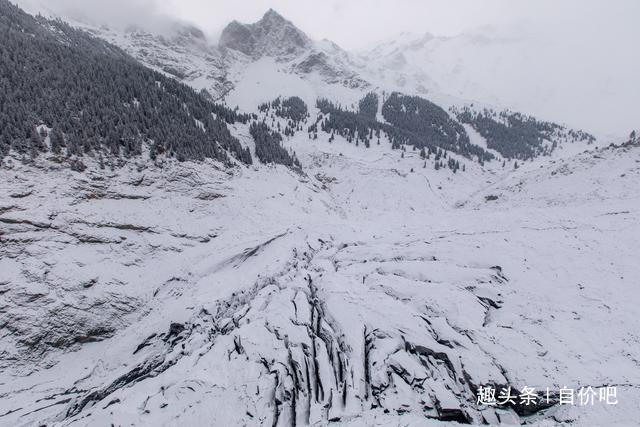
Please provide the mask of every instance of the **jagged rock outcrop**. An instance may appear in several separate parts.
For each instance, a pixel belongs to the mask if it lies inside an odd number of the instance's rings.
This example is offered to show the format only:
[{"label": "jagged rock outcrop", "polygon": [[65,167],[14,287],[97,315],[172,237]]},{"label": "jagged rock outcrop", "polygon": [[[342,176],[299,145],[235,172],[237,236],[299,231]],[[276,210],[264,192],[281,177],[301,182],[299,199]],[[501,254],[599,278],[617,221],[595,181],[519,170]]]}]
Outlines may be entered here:
[{"label": "jagged rock outcrop", "polygon": [[294,57],[312,47],[313,43],[308,36],[272,9],[269,9],[260,21],[253,24],[243,24],[233,20],[222,32],[219,43],[220,47],[235,50],[255,59],[265,56],[269,56],[281,59],[286,59]]},{"label": "jagged rock outcrop", "polygon": [[328,84],[336,84],[351,88],[364,88],[370,85],[359,73],[354,63],[355,58],[335,44],[326,40],[319,42],[313,41],[302,31],[271,8],[259,22],[248,24],[233,21],[224,29],[217,46],[199,28],[176,22],[167,34],[156,34],[142,28],[132,27],[124,31],[101,27],[83,26],[87,31],[120,47],[143,64],[194,87],[198,91],[203,90],[214,100],[223,100],[244,77],[244,69],[251,63],[264,57],[275,58],[278,62],[289,62],[285,70],[289,73],[302,76],[317,75]]},{"label": "jagged rock outcrop", "polygon": [[292,67],[293,71],[298,74],[310,74],[314,73],[322,77],[325,82],[332,84],[337,84],[354,89],[358,88],[365,89],[371,85],[356,73],[338,56],[332,56],[324,51],[320,50],[314,50],[295,62]]},{"label": "jagged rock outcrop", "polygon": [[169,76],[192,86],[198,90],[204,90],[212,99],[217,100],[221,98],[233,88],[233,83],[229,75],[229,68],[232,57],[226,57],[211,42],[199,28],[193,26],[176,24],[170,35],[155,34],[141,28],[131,28],[126,31],[122,32],[107,28],[85,28],[92,34],[117,45],[146,66],[162,72]]},{"label": "jagged rock outcrop", "polygon": [[[595,416],[580,407],[559,404],[561,387],[619,385],[620,407],[637,395],[635,359],[629,350],[639,341],[633,330],[609,328],[603,318],[620,325],[634,307],[632,290],[623,277],[637,272],[634,262],[616,269],[590,266],[602,248],[595,239],[615,239],[618,256],[629,260],[640,223],[626,206],[638,194],[635,181],[625,178],[638,173],[637,149],[622,147],[584,153],[565,163],[569,173],[552,173],[560,164],[525,172],[518,170],[473,196],[471,207],[447,208],[423,183],[441,176],[435,171],[399,173],[396,158],[351,161],[345,155],[322,153],[304,159],[312,176],[302,176],[285,168],[241,168],[226,170],[214,162],[125,162],[112,170],[90,166],[81,173],[44,158],[25,166],[16,159],[0,168],[0,365],[0,424],[93,424],[107,418],[114,423],[161,424],[169,419],[188,424],[292,426],[320,424],[389,425],[401,420],[412,426],[431,421],[471,423],[567,423],[575,419],[601,422],[632,408],[598,407]],[[603,204],[598,194],[564,196],[545,207],[545,217],[531,218],[530,195],[554,189],[548,182],[584,182],[587,171],[596,172],[610,191]],[[512,390],[517,396],[525,386],[536,387],[537,403],[527,406],[518,399],[496,407],[478,402],[478,389],[485,386]],[[613,283],[626,292],[599,294],[599,281]],[[583,357],[582,342],[609,344],[589,347],[592,357]],[[577,208],[582,210],[581,223],[570,219]],[[493,203],[484,202],[488,194],[501,194]],[[557,184],[556,194],[571,187]],[[371,185],[381,194],[371,199]]]},{"label": "jagged rock outcrop", "polygon": [[[296,149],[306,169],[300,173],[278,165],[226,166],[213,160],[180,162],[166,157],[104,158],[82,156],[86,169],[49,155],[30,160],[11,152],[0,164],[0,425],[147,425],[254,425],[278,427],[304,425],[422,425],[434,423],[593,425],[624,424],[637,419],[640,390],[637,282],[640,272],[637,256],[640,159],[635,135],[629,143],[570,156],[535,159],[522,168],[499,171],[470,164],[465,175],[424,167],[418,150],[392,151],[388,143],[366,149],[320,131],[317,141],[295,133],[286,140],[287,149]],[[359,80],[349,72],[350,60],[336,46],[299,44],[293,37],[293,50],[274,51],[283,70],[342,84]],[[560,404],[560,389],[618,387],[618,406],[596,401],[593,406]],[[504,404],[489,405],[478,400],[480,387],[509,388],[518,398]],[[226,52],[235,61],[254,61],[249,55],[260,43],[252,27],[248,39]],[[525,386],[536,387],[537,402],[527,406],[518,396]],[[229,126],[243,143],[251,144],[249,124]],[[266,26],[273,38],[285,37],[277,27]],[[200,35],[189,30],[183,36],[197,44]],[[155,51],[160,56],[177,48],[170,41],[166,50]],[[149,38],[149,50],[164,42]],[[175,68],[176,79],[189,74]],[[279,23],[281,16],[264,17]]]}]

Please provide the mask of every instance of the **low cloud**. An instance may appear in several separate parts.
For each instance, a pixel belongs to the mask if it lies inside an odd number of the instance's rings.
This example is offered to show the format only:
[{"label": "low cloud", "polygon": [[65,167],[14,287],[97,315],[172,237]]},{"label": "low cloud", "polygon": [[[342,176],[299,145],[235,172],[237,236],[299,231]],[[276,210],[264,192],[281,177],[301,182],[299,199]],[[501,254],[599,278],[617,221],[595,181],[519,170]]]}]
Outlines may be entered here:
[{"label": "low cloud", "polygon": [[138,27],[162,34],[170,33],[176,22],[192,22],[204,31],[215,44],[223,27],[233,20],[250,23],[258,20],[269,8],[273,8],[315,39],[327,38],[350,50],[371,46],[378,41],[393,38],[400,32],[453,36],[466,32],[476,32],[481,26],[485,34],[526,39],[525,47],[538,61],[529,68],[507,62],[502,66],[522,81],[523,89],[541,87],[550,92],[559,101],[546,103],[542,110],[552,117],[564,118],[585,127],[598,122],[608,131],[639,126],[640,117],[636,107],[640,91],[637,77],[640,73],[640,57],[636,54],[640,31],[637,21],[640,14],[640,0],[619,0],[607,2],[600,0],[351,0],[241,0],[12,0],[32,13],[39,11],[82,22],[119,28]]},{"label": "low cloud", "polygon": [[84,23],[97,26],[105,25],[114,28],[121,29],[136,27],[160,33],[168,32],[177,20],[162,12],[158,0],[111,0],[107,1],[99,0],[12,0],[19,6],[31,13],[41,13],[48,16],[60,17],[66,20],[73,20]]}]

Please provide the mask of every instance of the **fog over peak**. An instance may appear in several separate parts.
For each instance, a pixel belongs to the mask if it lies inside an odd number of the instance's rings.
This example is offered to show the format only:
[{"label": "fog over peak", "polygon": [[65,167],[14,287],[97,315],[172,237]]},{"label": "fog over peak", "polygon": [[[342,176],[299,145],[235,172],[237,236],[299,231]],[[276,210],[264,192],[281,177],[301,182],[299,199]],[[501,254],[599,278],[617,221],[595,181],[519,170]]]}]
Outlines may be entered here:
[{"label": "fog over peak", "polygon": [[[640,94],[640,57],[635,53],[640,34],[637,18],[640,14],[640,2],[633,0],[602,1],[598,0],[525,0],[516,2],[509,0],[421,0],[373,1],[363,0],[314,2],[309,0],[250,0],[241,2],[226,0],[118,0],[106,2],[99,0],[12,0],[30,12],[44,11],[48,14],[86,23],[124,29],[136,27],[165,35],[176,30],[176,23],[190,23],[203,31],[211,43],[217,43],[224,28],[232,21],[251,24],[274,15],[292,23],[313,40],[327,39],[352,52],[375,47],[380,41],[394,39],[398,42],[411,37],[405,33],[417,34],[415,41],[428,33],[437,38],[464,37],[478,41],[497,41],[496,48],[513,46],[507,42],[518,40],[519,49],[505,50],[499,70],[511,81],[521,81],[522,91],[505,94],[513,107],[586,128],[596,124],[594,131],[619,134],[640,125],[640,115],[636,107]],[[468,66],[489,69],[497,64],[490,58],[475,57]],[[550,94],[545,100],[540,95],[536,105],[527,102],[526,94],[540,93],[540,87]],[[523,49],[531,59],[526,67],[517,61]],[[496,81],[479,81],[480,86],[493,86]],[[498,89],[509,91],[509,85]],[[520,101],[514,105],[512,99]]]},{"label": "fog over peak", "polygon": [[164,35],[171,35],[176,31],[178,24],[195,25],[163,11],[159,6],[159,2],[155,0],[111,0],[107,2],[95,0],[11,0],[31,14],[40,13],[49,17],[58,17],[68,21],[74,21],[95,26],[105,26],[119,30],[140,29]]}]

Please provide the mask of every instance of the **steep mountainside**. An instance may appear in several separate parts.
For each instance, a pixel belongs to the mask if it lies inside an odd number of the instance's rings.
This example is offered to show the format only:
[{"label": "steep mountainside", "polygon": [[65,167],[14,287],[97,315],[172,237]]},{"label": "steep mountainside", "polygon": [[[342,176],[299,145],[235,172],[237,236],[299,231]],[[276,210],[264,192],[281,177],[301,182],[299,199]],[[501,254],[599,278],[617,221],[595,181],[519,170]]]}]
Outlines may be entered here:
[{"label": "steep mountainside", "polygon": [[359,62],[367,65],[358,70],[364,78],[385,86],[395,86],[399,91],[424,95],[446,94],[469,103],[500,109],[512,109],[577,127],[586,128],[593,132],[618,135],[640,122],[640,113],[633,107],[640,96],[640,90],[634,76],[640,73],[640,63],[623,60],[629,54],[616,45],[608,47],[613,53],[610,63],[601,63],[588,47],[590,41],[573,40],[573,43],[560,43],[552,37],[558,32],[523,26],[510,29],[482,28],[452,37],[406,34],[397,35],[368,49],[357,52]]},{"label": "steep mountainside", "polygon": [[204,90],[215,100],[221,100],[245,78],[250,67],[265,58],[275,59],[274,67],[280,69],[285,73],[311,80],[317,79],[321,82],[355,88],[365,87],[370,85],[361,78],[352,65],[353,57],[333,43],[327,41],[319,42],[313,41],[303,32],[273,10],[269,10],[258,23],[244,24],[234,21],[225,28],[217,45],[192,27],[181,24],[175,24],[170,36],[153,34],[148,31],[134,28],[124,31],[76,23],[82,28],[117,45],[147,66],[194,87],[197,91]]},{"label": "steep mountainside", "polygon": [[222,32],[219,43],[220,48],[233,49],[253,58],[257,59],[263,56],[270,56],[283,59],[296,57],[313,47],[313,42],[300,30],[272,9],[270,9],[259,22],[252,24],[242,24],[234,20]]},{"label": "steep mountainside", "polygon": [[150,70],[116,47],[60,22],[31,17],[5,0],[0,0],[0,29],[4,40],[0,47],[0,86],[5,95],[0,100],[0,117],[2,128],[0,143],[0,157],[4,157],[11,151],[33,158],[43,151],[68,158],[104,154],[127,157],[140,155],[148,145],[151,158],[165,154],[184,160],[211,158],[227,162],[230,154],[241,162],[252,163],[250,154],[227,129],[225,119],[246,121],[248,117],[238,115],[219,105],[215,105],[189,87]]},{"label": "steep mountainside", "polygon": [[198,30],[187,26],[177,24],[169,35],[157,35],[145,30],[132,28],[127,31],[120,31],[103,27],[97,28],[80,24],[81,28],[120,47],[146,66],[184,83],[199,91],[204,91],[209,96],[218,100],[234,87],[229,74],[229,63],[233,60],[221,52]]},{"label": "steep mountainside", "polygon": [[[350,426],[504,424],[552,426],[635,425],[640,415],[640,334],[637,243],[640,239],[640,140],[634,131],[624,143],[607,145],[585,133],[520,114],[461,103],[455,108],[430,94],[415,96],[424,81],[407,74],[405,93],[361,67],[351,55],[330,42],[314,42],[272,10],[255,24],[230,23],[219,46],[212,46],[198,30],[183,25],[163,37],[140,30],[89,29],[120,48],[56,21],[35,18],[0,0],[0,136],[6,155],[0,166],[0,426],[168,425],[263,426],[345,425]],[[596,393],[591,405],[576,394],[582,388]],[[494,390],[497,403],[478,398],[486,387]],[[211,102],[223,95],[227,105]]]},{"label": "steep mountainside", "polygon": [[198,91],[204,90],[212,99],[220,101],[246,77],[248,69],[261,62],[262,58],[274,59],[275,63],[270,71],[280,70],[291,75],[354,88],[368,86],[350,67],[351,56],[331,42],[315,42],[274,11],[269,11],[258,23],[250,24],[231,23],[224,29],[219,46],[190,27],[176,24],[172,36],[157,35],[141,29],[132,29],[120,31],[103,27],[98,28],[79,23],[79,27],[118,46],[147,66],[191,86]]},{"label": "steep mountainside", "polygon": [[[388,425],[399,421],[412,425],[450,421],[466,422],[591,425],[632,425],[637,416],[638,374],[637,296],[632,278],[640,276],[635,248],[640,232],[637,210],[640,149],[635,145],[593,151],[555,161],[536,160],[518,169],[487,171],[472,163],[464,174],[422,168],[419,153],[408,151],[403,159],[386,144],[365,150],[337,135],[331,144],[322,132],[315,141],[299,133],[283,142],[299,154],[305,175],[280,166],[221,170],[215,163],[169,162],[161,170],[150,161],[133,161],[112,172],[90,166],[85,173],[72,172],[40,157],[33,164],[1,169],[0,323],[5,325],[0,356],[0,424],[90,425],[103,422],[154,425],[175,421],[187,424],[299,425],[334,421],[349,425]],[[537,404],[478,405],[478,386],[511,387],[517,396],[527,385],[540,393]],[[593,406],[558,404],[559,389],[617,386],[617,406],[597,401]],[[243,141],[249,139],[247,126],[239,124],[231,128]]]},{"label": "steep mountainside", "polygon": [[[632,65],[622,59],[633,56],[614,48],[610,49],[619,60],[608,65],[592,61],[593,56],[583,44],[566,46],[556,43],[551,33],[532,31],[541,37],[531,37],[526,26],[515,29],[482,28],[452,37],[400,34],[362,51],[348,52],[331,42],[311,40],[303,31],[271,9],[260,21],[250,24],[233,22],[224,29],[221,40],[206,40],[189,25],[175,23],[173,31],[162,36],[138,28],[124,31],[82,23],[75,23],[116,44],[146,65],[175,77],[199,90],[204,89],[216,100],[221,100],[239,84],[246,93],[244,80],[257,65],[262,75],[267,71],[301,77],[315,86],[320,82],[368,90],[381,89],[426,97],[448,108],[472,103],[497,110],[510,109],[605,135],[623,136],[627,128],[635,127],[640,119],[634,104],[640,93],[634,77],[640,72],[637,64]],[[31,9],[51,15],[54,4],[40,0],[16,0],[21,4],[29,4]],[[260,66],[265,58],[277,59],[267,70]],[[275,98],[275,93],[260,102]]]}]

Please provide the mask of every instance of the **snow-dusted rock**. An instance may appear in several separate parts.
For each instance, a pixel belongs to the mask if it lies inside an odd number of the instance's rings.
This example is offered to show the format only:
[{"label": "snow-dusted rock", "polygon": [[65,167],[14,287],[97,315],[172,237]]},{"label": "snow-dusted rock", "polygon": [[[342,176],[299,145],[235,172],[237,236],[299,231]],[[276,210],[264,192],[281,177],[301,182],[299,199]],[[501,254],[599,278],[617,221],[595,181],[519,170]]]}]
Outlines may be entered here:
[{"label": "snow-dusted rock", "polygon": [[312,47],[313,42],[301,31],[275,11],[270,8],[259,22],[252,24],[242,24],[234,20],[222,32],[219,43],[220,47],[236,50],[246,55],[257,59],[263,56],[270,56],[275,58],[284,59],[295,57],[299,55],[304,51]]},{"label": "snow-dusted rock", "polygon": [[[33,166],[2,168],[0,292],[1,345],[0,424],[141,424],[281,425],[338,422],[349,425],[423,424],[429,421],[601,424],[631,422],[638,396],[637,335],[635,277],[640,277],[633,244],[640,235],[640,223],[635,209],[640,199],[633,177],[639,174],[640,153],[635,146],[613,147],[531,163],[516,170],[486,170],[474,165],[462,174],[419,168],[419,156],[409,151],[403,160],[386,146],[355,147],[338,137],[333,143],[299,134],[285,141],[298,152],[306,172],[302,176],[281,167],[221,169],[214,163],[128,163],[119,168],[76,172],[42,158]],[[532,406],[516,404],[498,408],[476,404],[478,387],[485,386],[550,389],[551,402]],[[617,386],[619,405],[558,405],[558,392],[562,387]]]}]

